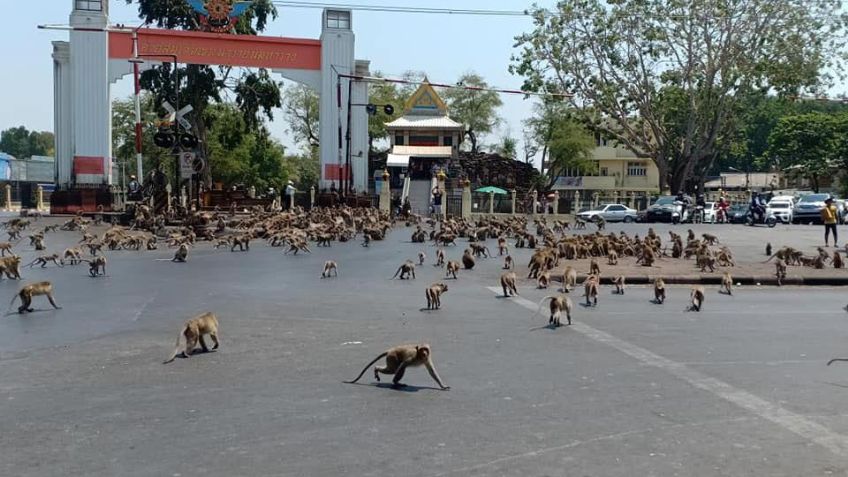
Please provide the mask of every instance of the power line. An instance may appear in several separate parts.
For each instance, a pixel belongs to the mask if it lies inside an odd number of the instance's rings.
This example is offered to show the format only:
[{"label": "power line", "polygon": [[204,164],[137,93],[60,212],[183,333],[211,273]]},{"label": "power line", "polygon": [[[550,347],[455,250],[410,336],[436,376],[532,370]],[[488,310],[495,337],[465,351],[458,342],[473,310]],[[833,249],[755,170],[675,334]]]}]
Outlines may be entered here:
[{"label": "power line", "polygon": [[572,95],[568,93],[555,93],[537,92],[521,90],[486,87],[467,86],[460,83],[454,84],[434,83],[422,80],[414,80],[373,76],[339,74],[338,76],[342,78],[347,78],[356,81],[362,81],[374,83],[390,83],[415,85],[428,84],[433,87],[447,89],[460,89],[472,91],[485,91],[494,92],[502,94],[511,94],[546,97],[571,97]]},{"label": "power line", "polygon": [[345,8],[362,11],[400,13],[431,14],[464,15],[491,16],[530,16],[531,13],[527,10],[501,10],[479,9],[462,9],[440,8],[398,6],[386,5],[348,4],[318,2],[275,0],[270,3],[279,6],[297,8],[310,8],[314,9],[333,8]]}]

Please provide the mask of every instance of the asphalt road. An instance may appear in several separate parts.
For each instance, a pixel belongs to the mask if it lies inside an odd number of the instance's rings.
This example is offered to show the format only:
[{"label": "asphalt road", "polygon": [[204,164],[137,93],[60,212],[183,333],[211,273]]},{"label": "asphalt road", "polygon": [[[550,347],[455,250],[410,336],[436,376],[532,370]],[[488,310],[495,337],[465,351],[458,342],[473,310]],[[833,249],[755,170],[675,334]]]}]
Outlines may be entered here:
[{"label": "asphalt road", "polygon": [[[666,305],[651,304],[651,289],[630,286],[623,297],[603,286],[598,308],[575,307],[574,326],[548,330],[546,316],[531,316],[545,293],[524,282],[520,298],[497,298],[493,291],[502,261],[489,259],[449,283],[441,311],[425,312],[424,287],[442,277],[443,271],[432,266],[434,248],[406,243],[410,231],[402,229],[368,249],[354,243],[312,248],[313,255],[288,256],[257,241],[248,253],[217,251],[206,245],[194,249],[187,264],[170,263],[171,252],[109,252],[108,278],[91,279],[83,267],[25,271],[25,281],[53,279],[62,310],[52,311],[46,302],[36,301],[38,313],[0,317],[0,475],[172,476],[499,475],[651,476],[848,475],[848,362],[825,367],[828,358],[848,355],[848,318],[844,288],[741,288],[731,298],[709,289],[703,313],[685,312],[687,288],[672,288]],[[403,391],[373,384],[368,372],[359,385],[343,384],[386,347],[419,340],[431,343],[437,368],[451,390],[439,391],[423,369],[408,370]],[[214,310],[221,319],[221,350],[164,365],[182,321],[203,310]],[[820,241],[820,227],[760,228],[705,226],[738,245],[737,255],[756,254],[764,240],[779,236],[788,243]],[[416,280],[389,280],[399,264],[424,247],[429,255]],[[320,280],[321,264],[328,258],[340,262],[338,279]],[[9,301],[21,283],[2,280],[0,296]],[[71,243],[77,234],[47,235],[50,246]],[[626,230],[644,235],[647,225],[632,224]],[[463,243],[448,250],[448,258],[458,259]],[[522,265],[530,254],[525,250],[514,254]]]}]

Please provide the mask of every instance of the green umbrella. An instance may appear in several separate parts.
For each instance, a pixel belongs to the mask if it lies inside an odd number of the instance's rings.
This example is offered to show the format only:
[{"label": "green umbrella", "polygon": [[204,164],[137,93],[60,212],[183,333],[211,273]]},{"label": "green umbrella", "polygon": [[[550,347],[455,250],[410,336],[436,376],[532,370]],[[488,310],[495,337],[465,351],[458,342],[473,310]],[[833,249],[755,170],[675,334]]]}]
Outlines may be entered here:
[{"label": "green umbrella", "polygon": [[493,186],[485,186],[487,187],[482,187],[475,190],[475,192],[488,193],[492,193],[502,195],[507,195],[508,193],[507,191],[497,187]]}]

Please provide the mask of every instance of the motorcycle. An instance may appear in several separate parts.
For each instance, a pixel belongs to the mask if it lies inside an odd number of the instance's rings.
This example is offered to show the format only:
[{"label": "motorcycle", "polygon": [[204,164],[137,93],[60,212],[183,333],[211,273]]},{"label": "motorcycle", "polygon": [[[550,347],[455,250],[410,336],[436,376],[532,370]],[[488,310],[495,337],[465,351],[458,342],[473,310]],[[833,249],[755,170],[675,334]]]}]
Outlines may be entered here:
[{"label": "motorcycle", "polygon": [[761,225],[765,224],[770,228],[775,227],[777,223],[777,219],[773,213],[767,215],[765,211],[759,212],[755,217],[755,212],[750,205],[746,217],[746,223],[748,226]]},{"label": "motorcycle", "polygon": [[687,207],[686,209],[683,208],[684,203],[679,201],[674,201],[673,204],[675,206],[672,212],[671,216],[671,220],[672,224],[676,224],[685,223],[691,219],[691,207]]}]

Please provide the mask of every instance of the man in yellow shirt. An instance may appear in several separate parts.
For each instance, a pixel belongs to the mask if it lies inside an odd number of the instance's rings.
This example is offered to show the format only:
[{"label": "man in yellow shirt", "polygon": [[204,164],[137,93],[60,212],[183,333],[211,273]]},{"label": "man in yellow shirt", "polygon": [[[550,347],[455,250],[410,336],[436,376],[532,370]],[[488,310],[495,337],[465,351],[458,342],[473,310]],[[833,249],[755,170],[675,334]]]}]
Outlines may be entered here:
[{"label": "man in yellow shirt", "polygon": [[833,231],[834,241],[834,247],[838,247],[837,229],[838,213],[837,208],[834,204],[834,200],[830,197],[825,200],[825,206],[821,211],[821,215],[825,228],[825,246],[828,246],[830,232]]}]

